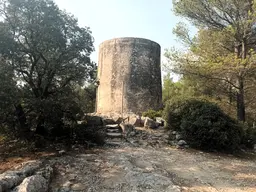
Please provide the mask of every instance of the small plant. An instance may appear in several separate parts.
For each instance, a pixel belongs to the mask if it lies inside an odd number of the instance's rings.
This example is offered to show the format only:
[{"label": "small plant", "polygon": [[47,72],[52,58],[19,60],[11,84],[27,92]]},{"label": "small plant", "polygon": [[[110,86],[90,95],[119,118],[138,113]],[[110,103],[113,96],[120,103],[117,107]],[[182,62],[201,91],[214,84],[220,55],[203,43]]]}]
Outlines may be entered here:
[{"label": "small plant", "polygon": [[152,109],[150,109],[147,111],[142,113],[142,116],[147,117],[148,117],[155,120],[157,116],[158,117],[162,117],[162,111],[156,111]]}]

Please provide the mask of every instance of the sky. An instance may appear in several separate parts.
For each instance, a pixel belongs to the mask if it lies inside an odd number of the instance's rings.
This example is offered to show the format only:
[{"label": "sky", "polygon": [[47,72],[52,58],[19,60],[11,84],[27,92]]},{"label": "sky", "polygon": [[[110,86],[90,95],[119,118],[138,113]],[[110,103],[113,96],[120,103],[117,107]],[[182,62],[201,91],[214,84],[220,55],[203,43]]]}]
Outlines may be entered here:
[{"label": "sky", "polygon": [[[78,20],[80,26],[85,26],[90,27],[95,41],[94,44],[96,51],[91,55],[91,59],[97,63],[98,57],[98,48],[100,43],[106,40],[119,37],[137,37],[146,38],[155,41],[161,45],[162,54],[163,55],[165,49],[170,48],[174,46],[179,47],[180,45],[172,31],[175,26],[182,19],[175,16],[172,10],[172,0],[54,0],[60,8],[74,15]],[[165,59],[162,55],[162,62]]]}]

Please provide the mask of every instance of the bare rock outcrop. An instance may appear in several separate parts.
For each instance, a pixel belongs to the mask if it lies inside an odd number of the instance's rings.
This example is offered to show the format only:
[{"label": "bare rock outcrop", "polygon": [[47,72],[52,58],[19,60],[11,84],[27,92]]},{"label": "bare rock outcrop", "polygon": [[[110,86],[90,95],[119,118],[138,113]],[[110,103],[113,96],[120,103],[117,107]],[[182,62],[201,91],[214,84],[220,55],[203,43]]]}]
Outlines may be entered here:
[{"label": "bare rock outcrop", "polygon": [[48,182],[43,176],[39,175],[34,175],[29,177],[28,177],[24,179],[22,183],[13,190],[13,192],[47,192],[48,190]]},{"label": "bare rock outcrop", "polygon": [[17,167],[12,171],[7,171],[2,174],[0,174],[0,192],[10,192],[8,191],[17,192],[44,192],[48,191],[48,187],[50,182],[52,173],[53,173],[53,169],[49,166],[42,166],[42,162],[40,161],[31,161],[24,163]]}]

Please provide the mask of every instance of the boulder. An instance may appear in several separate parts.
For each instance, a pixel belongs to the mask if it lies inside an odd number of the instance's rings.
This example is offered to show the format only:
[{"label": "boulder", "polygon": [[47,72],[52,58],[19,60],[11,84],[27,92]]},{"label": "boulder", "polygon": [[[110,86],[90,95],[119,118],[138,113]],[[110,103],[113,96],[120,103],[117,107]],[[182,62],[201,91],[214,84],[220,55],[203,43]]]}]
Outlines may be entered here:
[{"label": "boulder", "polygon": [[140,117],[138,116],[133,116],[129,118],[129,124],[131,124],[135,126],[136,127],[143,127],[143,123]]},{"label": "boulder", "polygon": [[170,139],[170,135],[167,134],[162,137],[166,140],[169,140]]},{"label": "boulder", "polygon": [[86,186],[81,183],[77,183],[73,185],[72,185],[71,189],[75,191],[84,191],[86,188]]},{"label": "boulder", "polygon": [[129,124],[122,124],[124,123],[120,124],[120,126],[122,130],[123,134],[125,137],[129,137],[129,136],[133,135],[134,130],[135,132],[135,127],[133,125]]},{"label": "boulder", "polygon": [[165,120],[164,119],[160,117],[156,117],[156,122],[159,123],[160,126],[164,126]]},{"label": "boulder", "polygon": [[77,121],[77,123],[78,125],[85,124],[86,126],[87,122],[85,121]]},{"label": "boulder", "polygon": [[59,151],[58,152],[59,155],[63,155],[67,152],[65,150],[61,150]]},{"label": "boulder", "polygon": [[14,168],[18,171],[7,171],[2,174],[0,174],[0,192],[3,191],[9,191],[16,186],[22,182],[25,177],[29,176],[34,173],[36,169],[38,169],[41,164],[41,162],[39,161],[30,161],[23,163],[19,166],[18,166]]},{"label": "boulder", "polygon": [[8,191],[12,188],[14,187],[21,182],[24,178],[24,176],[20,176],[16,174],[4,174],[0,175],[0,187],[2,191]]},{"label": "boulder", "polygon": [[175,146],[176,144],[176,142],[174,141],[170,141],[170,139],[167,143],[172,146]]},{"label": "boulder", "polygon": [[176,140],[176,136],[172,134],[169,134],[169,136],[168,140]]},{"label": "boulder", "polygon": [[6,172],[0,175],[0,184],[3,190],[7,190],[12,188],[21,182],[25,177],[25,175],[21,172],[23,171],[10,171]]},{"label": "boulder", "polygon": [[116,117],[113,117],[114,122],[115,120],[115,124],[119,124],[123,122],[123,118],[119,116],[115,116]]},{"label": "boulder", "polygon": [[183,146],[187,145],[187,142],[184,140],[179,140],[177,144],[179,146]]},{"label": "boulder", "polygon": [[155,129],[159,127],[159,124],[152,119],[151,119],[147,117],[145,120],[144,125],[144,127],[149,127],[147,128]]},{"label": "boulder", "polygon": [[51,180],[53,173],[53,168],[51,166],[47,165],[47,166],[37,171],[36,174],[37,175],[43,176],[48,182]]},{"label": "boulder", "polygon": [[47,192],[48,190],[48,183],[46,179],[43,176],[39,175],[35,175],[25,178],[21,184],[12,191],[14,192]]},{"label": "boulder", "polygon": [[183,139],[182,135],[180,134],[176,134],[176,140],[178,141]]},{"label": "boulder", "polygon": [[129,136],[132,137],[136,136],[136,132],[135,131],[131,131],[133,132],[130,132]]},{"label": "boulder", "polygon": [[22,173],[23,174],[26,176],[28,176],[32,175],[35,171],[36,170],[42,165],[42,162],[41,161],[31,160],[33,161],[28,161],[23,163],[19,166],[14,169],[20,169],[20,170]]}]

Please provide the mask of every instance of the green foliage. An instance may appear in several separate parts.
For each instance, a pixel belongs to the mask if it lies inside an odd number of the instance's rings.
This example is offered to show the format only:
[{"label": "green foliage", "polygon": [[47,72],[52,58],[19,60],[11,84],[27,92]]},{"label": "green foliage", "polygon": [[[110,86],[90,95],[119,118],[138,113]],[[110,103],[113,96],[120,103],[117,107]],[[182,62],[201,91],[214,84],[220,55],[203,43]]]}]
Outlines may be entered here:
[{"label": "green foliage", "polygon": [[72,83],[77,84],[81,84],[92,77],[95,70],[95,64],[91,62],[89,56],[93,50],[93,40],[89,28],[78,27],[78,22],[74,17],[60,10],[53,1],[43,0],[29,0],[13,1],[9,0],[4,6],[3,15],[4,20],[1,26],[7,32],[0,36],[0,41],[8,46],[1,48],[1,55],[8,60],[13,69],[23,82],[27,84],[36,98],[46,98],[51,95],[56,94],[60,92]]},{"label": "green foliage", "polygon": [[180,131],[180,125],[182,118],[183,109],[185,104],[186,104],[187,100],[185,99],[180,99],[174,98],[165,103],[165,107],[163,111],[163,118],[165,119],[166,123],[166,128],[171,129],[176,131]]},{"label": "green foliage", "polygon": [[191,79],[185,78],[184,77],[179,80],[180,81],[174,82],[173,81],[171,77],[169,72],[165,77],[164,75],[163,84],[163,101],[164,103],[168,101],[168,100],[172,100],[176,98],[186,97],[199,96],[200,96],[197,84],[193,84]]},{"label": "green foliage", "polygon": [[83,143],[87,141],[89,141],[96,144],[101,145],[103,145],[105,142],[106,134],[103,127],[97,126],[89,126],[85,124],[79,124],[81,125],[76,125],[74,129],[74,134],[75,140],[79,142],[79,143]]},{"label": "green foliage", "polygon": [[[73,16],[59,9],[57,5],[51,0],[5,0],[0,2],[0,83],[5,86],[0,86],[0,123],[3,128],[9,127],[12,131],[22,129],[28,131],[32,130],[46,137],[52,137],[69,136],[77,120],[77,114],[82,114],[85,112],[91,112],[94,108],[93,103],[95,99],[95,88],[91,86],[95,78],[96,70],[96,64],[90,61],[90,54],[94,51],[93,40],[89,27],[80,27],[77,20]],[[83,89],[85,82],[87,87]],[[11,122],[6,125],[7,120]]]},{"label": "green foliage", "polygon": [[78,104],[79,104],[81,108],[84,113],[91,113],[95,111],[96,95],[96,87],[93,83],[90,84],[83,88],[79,86],[75,89],[77,95],[76,100]]},{"label": "green foliage", "polygon": [[[14,74],[12,69],[5,61],[1,60],[0,61],[0,84],[1,82],[0,91],[0,109],[1,109],[0,113],[5,113],[10,110],[11,106],[14,102],[17,95],[17,88],[16,83],[14,79]],[[4,116],[2,115],[4,114],[0,115],[0,118]],[[1,122],[1,118],[0,120]]]},{"label": "green foliage", "polygon": [[164,118],[166,119],[168,128],[179,131],[183,136],[186,141],[193,147],[202,149],[209,150],[213,149],[222,151],[229,150],[233,150],[237,149],[241,141],[243,131],[238,123],[223,112],[217,105],[203,100],[188,99],[186,100],[182,100],[176,101],[167,105],[164,111]]},{"label": "green foliage", "polygon": [[255,129],[254,125],[250,125],[246,123],[244,124],[243,125],[244,133],[242,139],[242,143],[245,147],[249,148],[253,148],[256,143],[256,127]]},{"label": "green foliage", "polygon": [[14,105],[16,104],[18,96],[18,88],[14,79],[14,74],[12,69],[5,61],[0,59],[0,85],[1,83],[0,90],[0,133],[6,133],[10,132],[9,127],[13,125],[14,121],[15,121],[13,117],[14,113]]},{"label": "green foliage", "polygon": [[181,40],[183,44],[187,46],[188,45],[192,46],[193,44],[194,43],[192,38],[190,37],[189,32],[188,26],[185,23],[179,22],[173,30],[173,33],[175,33],[177,37]]},{"label": "green foliage", "polygon": [[157,111],[150,109],[147,111],[142,113],[142,116],[147,117],[148,117],[155,120],[157,116],[158,117],[162,117],[162,111]]},{"label": "green foliage", "polygon": [[[173,0],[173,6],[176,14],[188,20],[198,28],[198,33],[194,38],[190,38],[188,34],[188,30],[185,25],[179,24],[173,31],[181,41],[187,45],[189,49],[186,53],[182,52],[167,53],[166,55],[170,60],[172,71],[185,76],[194,76],[197,82],[207,81],[204,86],[217,90],[212,92],[214,97],[227,101],[232,105],[236,105],[237,119],[244,122],[248,119],[248,114],[253,112],[255,103],[252,96],[255,91],[255,86],[253,82],[255,79],[256,69],[255,60],[256,56],[255,52],[256,48],[255,44],[256,34],[254,26],[256,18],[256,1],[238,0],[220,0],[206,1],[196,0],[192,1],[188,0]],[[250,105],[247,104],[249,101]]]}]

